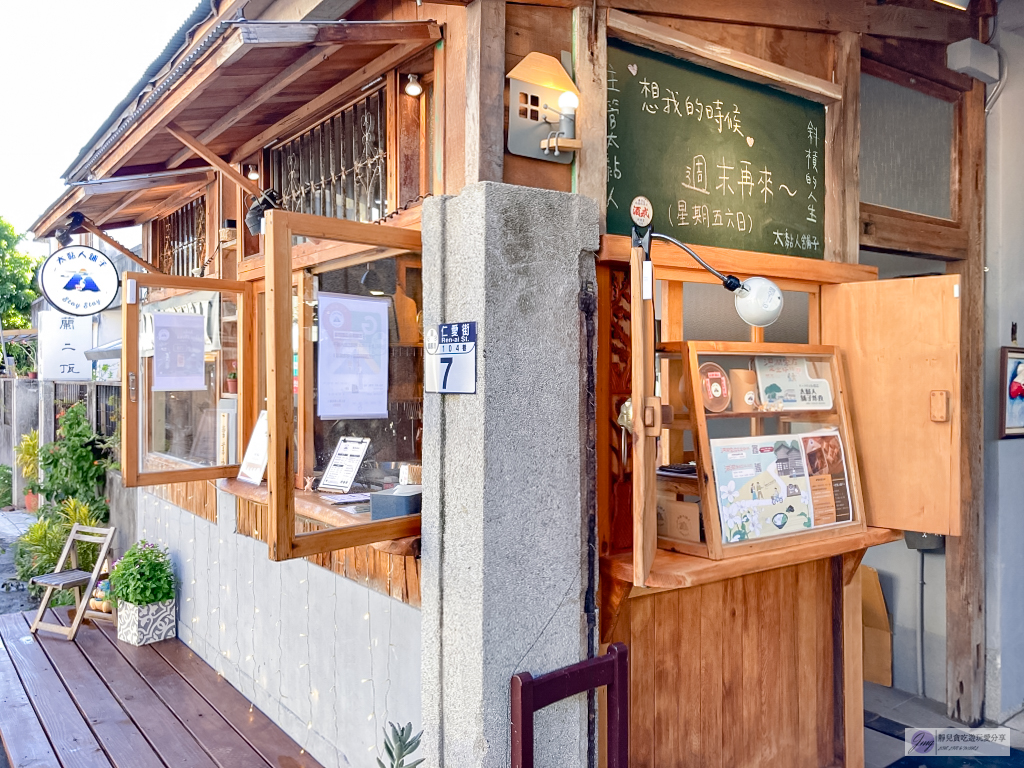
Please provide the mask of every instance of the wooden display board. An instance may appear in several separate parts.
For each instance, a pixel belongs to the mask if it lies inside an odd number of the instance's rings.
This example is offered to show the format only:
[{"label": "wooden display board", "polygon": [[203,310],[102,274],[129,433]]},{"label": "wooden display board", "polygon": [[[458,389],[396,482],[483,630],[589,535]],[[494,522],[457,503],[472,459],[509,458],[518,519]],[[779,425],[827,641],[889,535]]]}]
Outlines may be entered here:
[{"label": "wooden display board", "polygon": [[[836,349],[828,346],[722,342],[688,342],[683,345],[685,374],[684,400],[690,414],[689,423],[697,450],[697,480],[702,509],[705,541],[700,547],[688,547],[685,552],[720,559],[863,532],[865,515],[854,436],[846,401],[845,379]],[[713,413],[701,400],[702,379],[699,366],[711,354],[719,361],[733,360],[740,368],[757,358],[813,361],[827,368],[821,380],[831,402],[828,408],[771,410],[763,400],[764,381],[758,385],[761,392],[751,410],[742,410],[735,404]],[[722,456],[745,454],[774,442],[778,447],[780,459],[769,453],[763,464],[767,498],[758,489],[757,500],[738,499],[739,490],[723,475]],[[843,485],[835,491],[836,498],[848,496],[847,521],[829,522],[820,514],[824,507],[814,478],[825,479],[830,493],[835,482]],[[709,424],[722,419],[746,421],[749,425],[751,448],[737,446],[743,437],[723,441],[725,448],[710,436]],[[828,440],[834,447],[837,442],[821,432],[834,430],[842,449],[836,455],[834,469],[814,465],[818,458],[808,446]],[[745,522],[723,531],[723,510],[743,508],[762,531],[756,535]],[[772,419],[778,423],[777,435],[764,435],[764,424]],[[795,507],[812,511],[799,515]]]}]

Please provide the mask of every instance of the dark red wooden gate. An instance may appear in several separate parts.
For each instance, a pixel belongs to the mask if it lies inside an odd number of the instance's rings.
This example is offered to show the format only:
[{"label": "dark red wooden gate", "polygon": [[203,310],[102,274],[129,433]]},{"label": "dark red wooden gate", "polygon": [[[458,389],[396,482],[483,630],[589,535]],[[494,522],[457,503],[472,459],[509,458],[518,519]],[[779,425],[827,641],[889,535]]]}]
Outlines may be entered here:
[{"label": "dark red wooden gate", "polygon": [[628,648],[622,643],[613,643],[604,655],[536,677],[527,672],[513,675],[511,683],[512,721],[512,768],[534,768],[534,713],[558,701],[603,686],[607,686],[607,721],[608,768],[628,768],[629,760],[628,730],[629,722],[629,685]]}]

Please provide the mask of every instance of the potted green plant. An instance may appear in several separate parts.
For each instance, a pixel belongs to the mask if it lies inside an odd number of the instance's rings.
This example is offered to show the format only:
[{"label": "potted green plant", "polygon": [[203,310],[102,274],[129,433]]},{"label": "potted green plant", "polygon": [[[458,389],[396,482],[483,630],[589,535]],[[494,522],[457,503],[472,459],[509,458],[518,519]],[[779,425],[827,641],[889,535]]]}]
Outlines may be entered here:
[{"label": "potted green plant", "polygon": [[143,540],[133,545],[115,565],[110,576],[111,588],[110,592],[116,607],[117,614],[118,640],[138,646],[176,637],[175,602],[175,580],[168,551]]},{"label": "potted green plant", "polygon": [[226,381],[226,392],[229,394],[237,394],[237,374],[234,370],[227,374]]},{"label": "potted green plant", "polygon": [[27,481],[26,485],[25,504],[27,511],[35,513],[38,508],[39,470],[39,437],[37,429],[24,434],[18,445],[14,447],[15,461],[22,474],[23,478]]}]

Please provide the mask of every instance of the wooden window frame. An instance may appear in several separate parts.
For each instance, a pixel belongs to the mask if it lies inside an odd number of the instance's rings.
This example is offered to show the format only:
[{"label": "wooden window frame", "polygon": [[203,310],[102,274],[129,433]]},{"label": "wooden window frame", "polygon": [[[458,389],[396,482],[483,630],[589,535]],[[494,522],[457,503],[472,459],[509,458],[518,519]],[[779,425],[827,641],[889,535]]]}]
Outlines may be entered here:
[{"label": "wooden window frame", "polygon": [[965,101],[968,94],[912,74],[872,59],[862,58],[861,74],[872,76],[953,104],[953,134],[950,149],[950,218],[927,215],[874,203],[859,202],[859,246],[870,250],[951,261],[962,261],[968,258],[968,225],[964,216],[964,191],[970,155],[966,143],[966,126],[967,112]]},{"label": "wooden window frame", "polygon": [[[277,210],[265,213],[265,271],[266,303],[267,415],[270,434],[268,472],[268,546],[270,559],[278,561],[420,535],[421,517],[417,515],[376,521],[353,522],[326,530],[296,534],[296,479],[293,472],[292,441],[295,419],[300,418],[300,472],[316,462],[312,452],[312,345],[304,331],[299,348],[300,386],[298,414],[292,404],[293,386],[292,315],[291,307],[292,287],[298,282],[301,297],[312,290],[312,275],[292,262],[292,236],[334,241],[356,245],[355,250],[392,249],[403,252],[421,252],[421,238],[418,230],[370,224]],[[281,306],[280,296],[287,296],[287,306]],[[331,263],[329,256],[319,263]],[[377,258],[388,256],[385,250]]]},{"label": "wooden window frame", "polygon": [[[238,473],[240,461],[229,465],[204,467],[182,464],[181,468],[161,471],[142,471],[140,457],[146,446],[140,444],[140,405],[144,404],[147,393],[140,391],[138,330],[139,326],[138,289],[157,287],[199,291],[220,291],[237,293],[239,297],[237,350],[239,379],[236,419],[236,456],[241,457],[251,428],[246,417],[251,408],[252,389],[246,386],[246,374],[251,366],[248,360],[251,349],[253,292],[251,283],[208,278],[186,277],[140,272],[125,279],[125,299],[122,305],[122,371],[126,389],[122,397],[123,424],[121,442],[121,466],[125,487],[136,487],[233,477]],[[218,361],[216,378],[219,390],[221,365]]]}]

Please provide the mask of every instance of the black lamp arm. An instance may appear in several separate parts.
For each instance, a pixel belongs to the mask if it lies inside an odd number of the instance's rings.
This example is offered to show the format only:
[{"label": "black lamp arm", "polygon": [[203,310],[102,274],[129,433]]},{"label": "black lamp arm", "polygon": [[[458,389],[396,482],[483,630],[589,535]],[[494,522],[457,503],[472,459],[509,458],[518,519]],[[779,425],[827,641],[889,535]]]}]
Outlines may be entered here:
[{"label": "black lamp arm", "polygon": [[687,253],[701,266],[720,280],[725,288],[730,291],[736,291],[742,286],[742,282],[736,277],[732,275],[724,275],[706,262],[693,250],[683,243],[667,235],[651,231],[649,236],[653,239],[658,239],[672,244],[678,247]]}]

